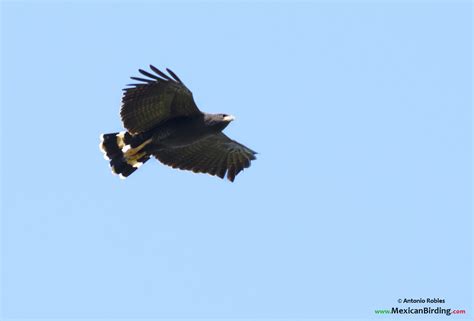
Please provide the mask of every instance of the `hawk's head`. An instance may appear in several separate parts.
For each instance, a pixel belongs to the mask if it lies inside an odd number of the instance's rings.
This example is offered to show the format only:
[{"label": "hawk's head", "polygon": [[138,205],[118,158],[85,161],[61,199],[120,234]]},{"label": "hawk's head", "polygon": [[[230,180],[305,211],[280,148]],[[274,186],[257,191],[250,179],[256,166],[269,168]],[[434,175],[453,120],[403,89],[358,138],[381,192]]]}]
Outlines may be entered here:
[{"label": "hawk's head", "polygon": [[223,114],[205,114],[204,117],[204,121],[207,126],[210,126],[221,131],[222,130],[232,121],[235,120],[235,117],[231,115]]}]

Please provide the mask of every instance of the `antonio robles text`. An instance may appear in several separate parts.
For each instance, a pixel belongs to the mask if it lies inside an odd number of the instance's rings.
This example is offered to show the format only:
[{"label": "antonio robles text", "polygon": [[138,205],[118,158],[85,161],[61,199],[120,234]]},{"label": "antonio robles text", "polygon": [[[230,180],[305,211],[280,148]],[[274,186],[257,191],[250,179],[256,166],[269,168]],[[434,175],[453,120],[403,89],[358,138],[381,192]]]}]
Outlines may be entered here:
[{"label": "antonio robles text", "polygon": [[417,299],[409,298],[411,299],[405,298],[403,300],[401,299],[398,300],[398,303],[439,303],[445,304],[445,300],[444,299],[436,298],[427,298],[425,299],[421,298]]}]

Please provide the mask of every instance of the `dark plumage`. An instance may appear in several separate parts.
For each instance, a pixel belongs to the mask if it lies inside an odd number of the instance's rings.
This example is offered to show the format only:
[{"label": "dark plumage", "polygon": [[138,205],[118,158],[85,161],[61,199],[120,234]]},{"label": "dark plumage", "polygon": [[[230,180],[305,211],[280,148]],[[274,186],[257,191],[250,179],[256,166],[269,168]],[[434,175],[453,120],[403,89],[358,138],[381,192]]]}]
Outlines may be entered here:
[{"label": "dark plumage", "polygon": [[123,178],[129,176],[152,156],[165,164],[175,168],[214,175],[224,179],[226,175],[231,182],[245,168],[249,167],[252,160],[256,159],[254,151],[227,137],[222,131],[235,117],[224,114],[209,114],[201,112],[195,104],[192,94],[175,73],[170,70],[166,69],[170,77],[150,64],[153,73],[139,69],[139,72],[147,78],[130,77],[140,82],[124,89],[120,114],[123,124],[127,131],[102,135],[100,147],[104,154],[105,158],[109,160],[113,172]]}]

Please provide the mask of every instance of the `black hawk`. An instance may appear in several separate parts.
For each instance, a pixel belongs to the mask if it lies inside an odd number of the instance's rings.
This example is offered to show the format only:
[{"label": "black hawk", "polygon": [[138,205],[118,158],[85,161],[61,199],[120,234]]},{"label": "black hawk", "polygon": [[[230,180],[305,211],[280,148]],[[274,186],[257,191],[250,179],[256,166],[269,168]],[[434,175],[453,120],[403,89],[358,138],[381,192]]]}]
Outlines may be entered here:
[{"label": "black hawk", "polygon": [[100,147],[106,159],[110,161],[112,172],[125,179],[153,156],[161,162],[174,168],[213,175],[223,178],[227,175],[228,180],[233,182],[236,176],[245,168],[249,167],[252,160],[256,159],[254,151],[226,136],[222,132],[229,123],[234,120],[233,116],[225,114],[210,114],[201,112],[195,103],[191,92],[173,71],[166,69],[169,75],[150,65],[152,72],[148,72],[141,69],[138,71],[147,78],[130,77],[140,83],[128,85],[124,90],[120,115],[126,131],[101,135]]}]

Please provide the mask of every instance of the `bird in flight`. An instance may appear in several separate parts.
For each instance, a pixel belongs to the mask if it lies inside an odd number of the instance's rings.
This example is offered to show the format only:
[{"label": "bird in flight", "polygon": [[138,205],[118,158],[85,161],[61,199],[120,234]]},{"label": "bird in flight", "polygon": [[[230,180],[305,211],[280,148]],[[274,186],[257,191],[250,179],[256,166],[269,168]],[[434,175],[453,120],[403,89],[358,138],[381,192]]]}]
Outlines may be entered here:
[{"label": "bird in flight", "polygon": [[201,112],[195,103],[191,92],[173,71],[166,69],[169,75],[150,65],[152,73],[139,68],[139,72],[148,78],[130,77],[139,83],[129,85],[124,90],[120,115],[126,131],[101,135],[100,148],[104,154],[104,158],[110,161],[112,172],[125,179],[153,156],[165,165],[184,170],[188,170],[198,173],[206,173],[223,178],[227,175],[228,180],[233,182],[235,178],[244,168],[248,168],[255,157],[256,152],[226,136],[222,131],[235,119],[232,115],[224,114],[210,114]]}]

